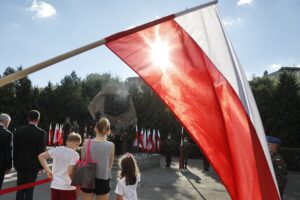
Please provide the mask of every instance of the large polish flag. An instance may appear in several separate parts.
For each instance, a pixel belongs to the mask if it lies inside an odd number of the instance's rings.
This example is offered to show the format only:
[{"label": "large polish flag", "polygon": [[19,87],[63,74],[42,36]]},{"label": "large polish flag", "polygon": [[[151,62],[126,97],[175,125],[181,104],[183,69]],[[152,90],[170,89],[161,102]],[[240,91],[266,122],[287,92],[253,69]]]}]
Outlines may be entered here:
[{"label": "large polish flag", "polygon": [[280,199],[261,121],[254,98],[245,75],[232,46],[226,34],[216,6],[216,1],[210,3],[172,15],[154,21],[114,35],[106,38],[106,45],[112,51],[138,74],[157,94],[170,109],[202,150],[207,157],[227,189],[233,200],[275,200]]}]

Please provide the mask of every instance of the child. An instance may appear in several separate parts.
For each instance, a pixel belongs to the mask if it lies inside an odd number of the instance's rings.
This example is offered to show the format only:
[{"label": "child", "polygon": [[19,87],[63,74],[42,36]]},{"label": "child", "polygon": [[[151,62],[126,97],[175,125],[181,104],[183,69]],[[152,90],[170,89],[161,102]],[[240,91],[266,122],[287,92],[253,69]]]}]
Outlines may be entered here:
[{"label": "child", "polygon": [[[69,134],[66,144],[66,146],[57,147],[43,153],[38,156],[40,162],[44,169],[46,170],[48,178],[52,179],[51,186],[51,200],[76,200],[76,187],[70,185],[72,176],[74,171],[74,167],[79,159],[79,154],[75,151],[78,147],[81,142],[81,137],[78,133],[74,133]],[[52,171],[48,166],[46,160],[49,158],[53,158],[53,162]]]},{"label": "child", "polygon": [[136,191],[137,187],[137,183],[140,182],[140,178],[139,169],[137,165],[136,161],[132,154],[128,153],[124,155],[123,155],[121,159],[119,164],[121,169],[120,178],[118,181],[115,191],[116,195],[116,200],[137,200],[137,193]]}]

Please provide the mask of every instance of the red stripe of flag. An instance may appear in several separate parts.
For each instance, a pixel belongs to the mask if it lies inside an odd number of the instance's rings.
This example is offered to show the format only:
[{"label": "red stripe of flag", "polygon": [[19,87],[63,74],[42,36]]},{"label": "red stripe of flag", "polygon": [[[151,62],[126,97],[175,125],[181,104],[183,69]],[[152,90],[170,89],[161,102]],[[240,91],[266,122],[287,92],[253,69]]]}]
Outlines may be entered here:
[{"label": "red stripe of flag", "polygon": [[[114,38],[108,38],[107,46],[142,78],[158,95],[171,110],[188,131],[208,158],[234,200],[261,199],[279,199],[268,164],[255,130],[237,95],[228,82],[194,40],[173,20],[169,20],[157,25],[129,35],[124,35],[118,39]],[[160,55],[165,55],[168,59],[159,61]]]}]

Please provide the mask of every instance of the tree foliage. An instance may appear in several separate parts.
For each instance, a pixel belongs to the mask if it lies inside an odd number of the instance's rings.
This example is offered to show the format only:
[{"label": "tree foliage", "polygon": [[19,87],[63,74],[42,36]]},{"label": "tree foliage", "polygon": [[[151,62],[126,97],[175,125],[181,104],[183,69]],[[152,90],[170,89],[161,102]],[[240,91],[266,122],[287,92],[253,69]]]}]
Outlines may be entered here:
[{"label": "tree foliage", "polygon": [[[53,85],[50,81],[46,87],[42,88],[33,87],[29,78],[24,78],[0,88],[0,112],[10,114],[12,118],[12,122],[10,128],[12,131],[16,127],[24,126],[27,123],[27,112],[32,109],[38,109],[41,113],[41,128],[48,129],[50,123],[63,123],[68,115],[72,120],[76,119],[80,125],[81,129],[92,120],[87,108],[93,97],[107,84],[111,82],[121,82],[118,77],[115,77],[108,73],[102,74],[93,73],[88,75],[83,79],[74,72],[64,77],[59,84]],[[300,147],[300,107],[299,86],[294,76],[290,74],[285,73],[280,76],[279,80],[275,82],[266,75],[260,78],[254,78],[250,83],[262,120],[265,130],[268,135],[273,135],[282,139],[284,146],[296,147]],[[152,128],[159,129],[161,134],[163,140],[168,133],[172,133],[175,139],[179,140],[181,130],[181,126],[172,113],[164,104],[161,100],[146,84],[142,83],[140,88],[135,85],[128,86],[129,91],[135,106],[139,128]],[[2,76],[6,76],[22,68],[13,68],[9,67],[4,71]]]},{"label": "tree foliage", "polygon": [[168,133],[171,133],[175,139],[179,140],[180,136],[181,126],[177,121],[174,116],[169,109],[165,106],[161,100],[146,84],[142,84],[141,87],[143,92],[140,92],[137,87],[133,86],[129,87],[129,92],[133,100],[136,109],[138,121],[138,126],[144,128],[151,128],[159,129],[163,140],[166,137]]},{"label": "tree foliage", "polygon": [[259,109],[263,124],[267,135],[271,135],[281,138],[284,146],[296,147],[300,147],[300,111],[299,86],[296,78],[293,74],[289,73],[282,73],[279,78],[278,82],[275,82],[267,76],[260,78],[254,78],[250,83],[258,108]]}]

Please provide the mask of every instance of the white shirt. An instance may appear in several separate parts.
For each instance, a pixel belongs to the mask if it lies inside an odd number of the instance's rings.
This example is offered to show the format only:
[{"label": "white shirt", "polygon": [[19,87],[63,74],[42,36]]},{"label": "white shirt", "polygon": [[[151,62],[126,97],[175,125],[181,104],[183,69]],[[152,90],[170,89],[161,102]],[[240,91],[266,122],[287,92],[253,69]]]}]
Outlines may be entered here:
[{"label": "white shirt", "polygon": [[124,177],[118,180],[117,187],[116,185],[115,193],[122,196],[124,200],[138,200],[137,195],[137,183],[140,182],[140,176],[137,176],[137,180],[135,184],[133,185],[127,185]]},{"label": "white shirt", "polygon": [[77,188],[76,187],[69,185],[71,184],[71,180],[69,176],[68,169],[69,166],[74,166],[79,159],[79,154],[74,150],[73,149],[62,146],[49,150],[48,152],[51,158],[53,158],[53,164],[52,169],[53,175],[53,179],[51,183],[51,188],[55,189],[64,190],[74,190]]}]

